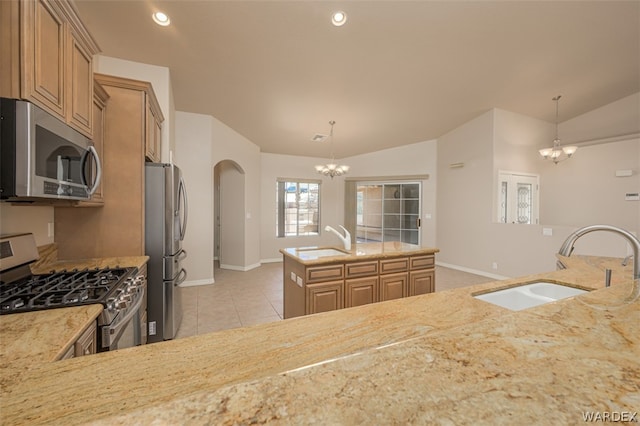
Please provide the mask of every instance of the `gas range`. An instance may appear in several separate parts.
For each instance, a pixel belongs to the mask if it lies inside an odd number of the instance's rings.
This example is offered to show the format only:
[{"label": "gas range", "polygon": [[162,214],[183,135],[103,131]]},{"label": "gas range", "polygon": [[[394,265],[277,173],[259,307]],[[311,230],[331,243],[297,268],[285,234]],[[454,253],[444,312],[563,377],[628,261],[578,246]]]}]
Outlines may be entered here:
[{"label": "gas range", "polygon": [[104,308],[98,319],[98,351],[107,351],[146,343],[146,280],[144,275],[137,275],[138,271],[136,267],[120,267],[93,269],[53,271],[47,274],[31,274],[30,264],[39,257],[32,233],[0,237],[0,315],[21,313],[93,304],[101,304]]},{"label": "gas range", "polygon": [[135,293],[137,286],[135,279],[136,268],[104,268],[106,269],[62,271],[39,275],[32,275],[7,283],[3,283],[0,287],[0,314],[9,314],[64,307],[92,304],[101,304],[106,308],[98,321],[110,324],[118,309],[125,308],[131,301],[131,295]]}]

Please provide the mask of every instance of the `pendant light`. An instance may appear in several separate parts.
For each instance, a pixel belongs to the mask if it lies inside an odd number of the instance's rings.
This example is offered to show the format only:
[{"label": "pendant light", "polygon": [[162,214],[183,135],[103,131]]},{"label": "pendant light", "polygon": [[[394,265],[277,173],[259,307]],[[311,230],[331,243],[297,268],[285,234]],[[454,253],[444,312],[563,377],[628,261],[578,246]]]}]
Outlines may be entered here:
[{"label": "pendant light", "polygon": [[337,165],[334,158],[333,149],[333,130],[335,123],[333,120],[328,123],[331,125],[330,137],[331,151],[331,160],[328,164],[322,165],[316,165],[315,170],[322,175],[331,177],[333,179],[334,176],[340,176],[345,174],[349,171],[349,166],[345,165]]},{"label": "pendant light", "polygon": [[559,95],[551,99],[556,102],[556,125],[555,138],[553,142],[553,146],[549,148],[540,149],[539,152],[541,156],[545,159],[550,159],[556,164],[561,161],[565,160],[569,158],[577,151],[578,147],[576,146],[567,146],[561,147],[559,138],[558,133],[558,112],[559,106],[558,106],[561,95]]}]

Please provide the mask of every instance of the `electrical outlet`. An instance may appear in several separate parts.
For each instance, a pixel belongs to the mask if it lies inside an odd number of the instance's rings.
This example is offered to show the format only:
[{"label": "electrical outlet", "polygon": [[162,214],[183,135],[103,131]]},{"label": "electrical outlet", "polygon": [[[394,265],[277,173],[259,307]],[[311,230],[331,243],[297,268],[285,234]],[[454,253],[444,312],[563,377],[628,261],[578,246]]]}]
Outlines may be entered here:
[{"label": "electrical outlet", "polygon": [[156,321],[153,321],[148,323],[149,329],[149,333],[147,333],[151,336],[156,335]]},{"label": "electrical outlet", "polygon": [[290,277],[291,281],[296,282],[297,275],[293,272],[290,272]]},{"label": "electrical outlet", "polygon": [[493,262],[492,265],[492,269],[497,270],[498,268],[498,264],[497,262]]},{"label": "electrical outlet", "polygon": [[303,286],[303,282],[302,277],[298,276],[296,281],[297,285],[301,287]]},{"label": "electrical outlet", "polygon": [[53,222],[49,222],[47,231],[48,237],[53,238],[54,236],[54,228],[55,230],[54,224]]}]

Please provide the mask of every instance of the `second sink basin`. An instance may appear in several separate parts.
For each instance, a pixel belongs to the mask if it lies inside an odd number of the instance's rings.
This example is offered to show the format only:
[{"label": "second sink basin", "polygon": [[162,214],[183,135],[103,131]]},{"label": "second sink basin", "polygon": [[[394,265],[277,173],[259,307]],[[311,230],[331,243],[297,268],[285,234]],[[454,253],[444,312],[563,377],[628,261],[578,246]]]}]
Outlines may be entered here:
[{"label": "second sink basin", "polygon": [[587,291],[576,288],[552,282],[539,281],[525,284],[505,289],[482,294],[475,295],[474,298],[481,300],[512,310],[517,311],[537,306],[558,300],[575,296],[586,292]]}]

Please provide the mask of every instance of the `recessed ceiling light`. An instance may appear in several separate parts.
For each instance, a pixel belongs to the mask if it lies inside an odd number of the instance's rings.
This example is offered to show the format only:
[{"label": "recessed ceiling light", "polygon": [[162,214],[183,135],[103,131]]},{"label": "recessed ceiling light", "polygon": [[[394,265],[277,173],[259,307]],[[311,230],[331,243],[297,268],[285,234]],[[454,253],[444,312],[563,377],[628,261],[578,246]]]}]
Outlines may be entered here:
[{"label": "recessed ceiling light", "polygon": [[170,25],[170,18],[165,13],[161,12],[157,12],[153,13],[152,17],[153,19],[157,24],[162,26],[166,26]]},{"label": "recessed ceiling light", "polygon": [[341,26],[345,24],[347,20],[347,16],[345,12],[341,11],[338,11],[333,13],[331,21],[334,26]]}]

